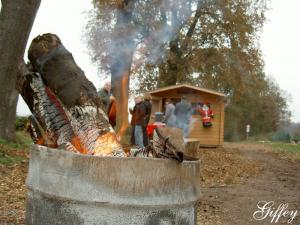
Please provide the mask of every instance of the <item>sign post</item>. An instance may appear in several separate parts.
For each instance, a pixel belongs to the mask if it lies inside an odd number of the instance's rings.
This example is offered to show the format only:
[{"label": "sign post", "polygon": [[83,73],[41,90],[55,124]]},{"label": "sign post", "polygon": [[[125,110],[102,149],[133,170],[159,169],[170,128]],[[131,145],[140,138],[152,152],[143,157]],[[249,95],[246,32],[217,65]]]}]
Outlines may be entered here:
[{"label": "sign post", "polygon": [[250,130],[250,126],[248,123],[246,126],[246,139],[247,141],[249,136]]}]

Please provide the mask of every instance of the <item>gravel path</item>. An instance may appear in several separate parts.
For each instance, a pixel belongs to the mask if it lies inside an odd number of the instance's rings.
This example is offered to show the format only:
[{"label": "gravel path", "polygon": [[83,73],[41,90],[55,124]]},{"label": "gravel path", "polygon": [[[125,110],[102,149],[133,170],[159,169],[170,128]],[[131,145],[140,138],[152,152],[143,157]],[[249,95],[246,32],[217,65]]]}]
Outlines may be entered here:
[{"label": "gravel path", "polygon": [[[292,162],[282,158],[275,154],[267,151],[258,145],[253,146],[238,144],[226,144],[222,150],[231,155],[231,157],[240,160],[239,163],[247,163],[251,162],[258,166],[259,173],[254,172],[247,177],[240,177],[241,183],[233,183],[226,185],[222,185],[208,186],[202,183],[203,196],[199,204],[198,213],[198,224],[213,225],[231,225],[288,224],[288,220],[290,216],[284,217],[280,216],[275,224],[276,217],[271,224],[272,217],[267,217],[260,221],[253,219],[253,212],[258,211],[257,202],[262,201],[269,202],[273,201],[274,205],[270,208],[275,212],[281,203],[288,203],[286,210],[298,210],[298,214],[290,224],[300,225],[300,162]],[[204,149],[199,152],[200,159],[203,151],[208,151]],[[212,150],[217,151],[218,149]]]}]

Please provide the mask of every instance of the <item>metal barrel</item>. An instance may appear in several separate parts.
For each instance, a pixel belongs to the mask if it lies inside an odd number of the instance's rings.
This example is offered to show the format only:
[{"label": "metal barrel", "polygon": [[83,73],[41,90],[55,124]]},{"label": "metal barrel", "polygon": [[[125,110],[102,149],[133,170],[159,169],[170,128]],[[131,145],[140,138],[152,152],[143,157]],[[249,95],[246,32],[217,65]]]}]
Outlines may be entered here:
[{"label": "metal barrel", "polygon": [[78,154],[57,149],[48,148],[43,146],[33,145],[30,152],[30,160],[29,171],[26,183],[28,191],[26,203],[26,225],[118,225],[122,224],[135,225],[155,225],[159,224],[186,225],[196,225],[197,202],[200,196],[200,164],[199,160],[179,162],[167,159],[143,158],[100,157]]}]

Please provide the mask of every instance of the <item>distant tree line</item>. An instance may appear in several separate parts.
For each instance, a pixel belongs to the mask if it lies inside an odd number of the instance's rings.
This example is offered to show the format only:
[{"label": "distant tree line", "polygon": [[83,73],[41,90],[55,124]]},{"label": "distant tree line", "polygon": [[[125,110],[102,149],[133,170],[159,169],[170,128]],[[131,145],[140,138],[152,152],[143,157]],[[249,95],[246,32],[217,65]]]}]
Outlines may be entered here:
[{"label": "distant tree line", "polygon": [[259,35],[266,19],[267,2],[263,0],[250,1],[246,0],[164,0],[151,1],[147,0],[125,0],[113,1],[93,0],[94,9],[91,13],[90,22],[87,28],[87,41],[92,58],[99,65],[99,69],[113,75],[117,68],[119,74],[126,74],[130,79],[133,89],[138,92],[143,92],[166,86],[182,83],[186,83],[223,92],[227,95],[227,103],[225,119],[225,138],[230,141],[244,138],[246,124],[251,124],[251,133],[255,135],[277,130],[280,124],[290,120],[290,114],[287,103],[287,98],[275,81],[266,76],[259,43]]}]

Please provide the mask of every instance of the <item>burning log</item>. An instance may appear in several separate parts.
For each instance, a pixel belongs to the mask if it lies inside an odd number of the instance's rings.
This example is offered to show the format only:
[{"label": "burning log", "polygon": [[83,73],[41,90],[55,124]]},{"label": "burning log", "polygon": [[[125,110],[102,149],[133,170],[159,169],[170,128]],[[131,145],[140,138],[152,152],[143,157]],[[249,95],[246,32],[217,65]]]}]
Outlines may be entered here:
[{"label": "burning log", "polygon": [[45,86],[39,73],[30,72],[23,62],[20,67],[18,78],[17,88],[21,94],[33,114],[30,119],[31,121],[31,135],[34,143],[41,144],[46,146],[62,148],[72,151],[85,153],[81,146],[79,146],[72,129],[59,101],[55,99],[55,97],[50,89]]},{"label": "burning log", "polygon": [[167,158],[174,159],[178,161],[178,162],[182,162],[185,159],[193,159],[188,157],[184,156],[184,145],[183,134],[181,130],[181,129],[173,127],[159,127],[154,130],[152,145],[150,145],[135,152],[134,151],[134,156],[137,157],[146,157]]},{"label": "burning log", "polygon": [[[53,34],[45,34],[35,38],[31,43],[28,54],[32,66],[29,70],[23,63],[20,69],[17,86],[21,94],[32,112],[31,133],[35,143],[51,147],[62,148],[71,151],[86,154],[105,156],[126,156],[119,142],[115,133],[110,124],[107,116],[101,108],[101,102],[93,85],[85,76],[83,71],[77,66],[70,52],[64,48],[59,38]],[[183,162],[183,136],[179,129],[175,128],[157,128],[155,132],[152,145],[138,151],[136,156],[165,158],[173,158],[180,162]]]},{"label": "burning log", "polygon": [[153,136],[153,149],[155,153],[155,155],[159,158],[171,158],[175,159],[180,162],[182,162],[184,157],[184,147],[183,136],[182,132],[179,128],[169,127],[157,127],[159,128],[155,128]]},{"label": "burning log", "polygon": [[20,80],[18,85],[20,92],[27,103],[33,114],[36,124],[40,124],[43,129],[46,137],[55,145],[64,147],[70,150],[88,154],[101,155],[125,156],[114,131],[110,125],[107,117],[101,108],[101,102],[97,95],[96,89],[90,81],[88,81],[83,72],[76,64],[70,52],[66,50],[57,36],[53,34],[45,34],[34,39],[31,44],[28,55],[33,68],[32,69],[33,73],[29,73],[23,69]]}]

